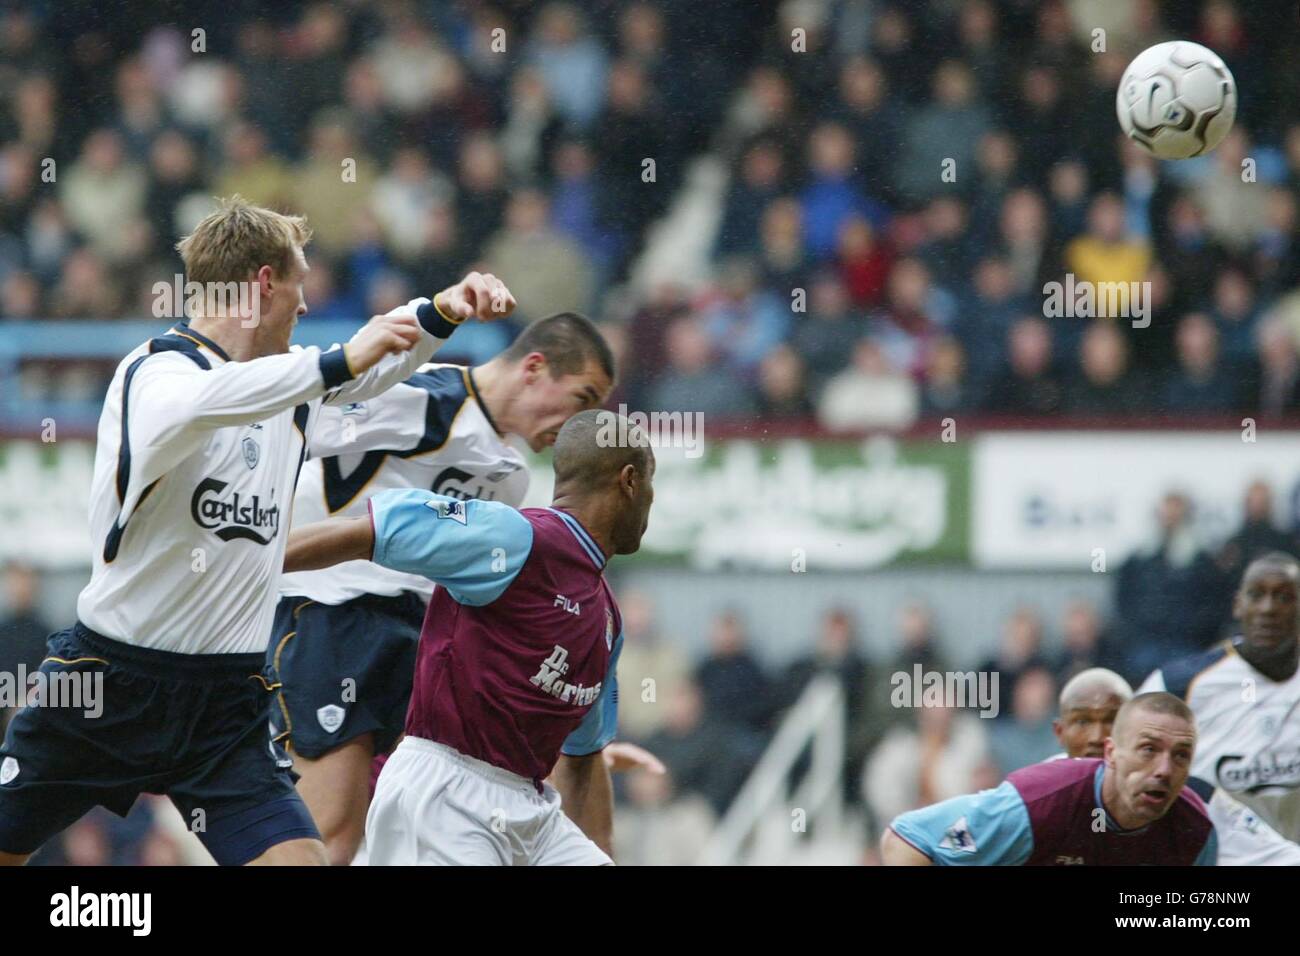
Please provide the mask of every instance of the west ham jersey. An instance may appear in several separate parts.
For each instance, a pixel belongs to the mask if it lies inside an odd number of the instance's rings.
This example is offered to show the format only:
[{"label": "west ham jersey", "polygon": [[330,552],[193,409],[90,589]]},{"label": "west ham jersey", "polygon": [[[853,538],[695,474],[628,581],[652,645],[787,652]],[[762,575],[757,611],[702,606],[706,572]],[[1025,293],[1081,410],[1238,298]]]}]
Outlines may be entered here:
[{"label": "west ham jersey", "polygon": [[[498,432],[476,390],[471,369],[455,365],[431,364],[376,398],[323,408],[316,433],[328,435],[331,448],[371,448],[308,461],[304,466],[293,504],[293,524],[299,526],[333,516],[366,515],[368,498],[384,490],[418,488],[457,498],[491,500],[518,507],[528,490],[529,474],[523,455]],[[336,605],[366,594],[393,596],[409,590],[429,597],[434,586],[428,578],[389,569],[368,561],[349,561],[323,570],[285,574],[280,581],[281,595],[302,595],[323,604]]]},{"label": "west ham jersey", "polygon": [[406,733],[445,744],[462,753],[539,782],[549,775],[560,754],[581,755],[601,750],[616,731],[617,693],[614,671],[622,643],[621,616],[603,574],[605,557],[578,520],[563,511],[548,508],[517,510],[497,502],[458,499],[417,490],[387,491],[370,498],[375,563],[410,573],[420,573],[443,586],[434,592],[421,634]]}]

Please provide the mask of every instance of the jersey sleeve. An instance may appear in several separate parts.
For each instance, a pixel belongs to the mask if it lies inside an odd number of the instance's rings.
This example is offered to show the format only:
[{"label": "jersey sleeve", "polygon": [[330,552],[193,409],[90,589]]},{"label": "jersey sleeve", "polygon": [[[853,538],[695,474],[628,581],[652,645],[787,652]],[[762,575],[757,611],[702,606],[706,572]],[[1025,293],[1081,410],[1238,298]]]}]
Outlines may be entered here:
[{"label": "jersey sleeve", "polygon": [[897,835],[926,856],[936,865],[967,866],[1023,865],[1033,852],[1033,837],[1028,811],[1019,793],[1009,781],[996,788],[961,796],[900,815],[889,826]]},{"label": "jersey sleeve", "polygon": [[567,737],[561,749],[562,753],[569,756],[583,756],[601,751],[616,737],[617,727],[618,692],[616,670],[623,643],[623,636],[620,632],[613,646],[607,673],[598,698],[588,711],[579,727]]},{"label": "jersey sleeve", "polygon": [[396,489],[379,493],[368,501],[374,534],[373,560],[384,567],[425,576],[443,586],[458,603],[475,606],[490,604],[502,595],[521,570],[532,548],[533,526],[519,511],[498,502],[477,500],[466,501],[417,489]]},{"label": "jersey sleeve", "polygon": [[331,361],[339,375],[347,374],[325,397],[325,405],[344,404],[368,399],[380,394],[414,374],[419,367],[429,361],[458,325],[443,318],[428,298],[417,298],[391,311],[388,315],[413,315],[418,319],[422,332],[419,340],[412,348],[399,353],[386,355],[362,374],[354,377],[348,371],[341,346],[336,345],[322,355],[321,362]]},{"label": "jersey sleeve", "polygon": [[429,393],[404,382],[397,384],[382,394],[363,402],[323,404],[310,436],[309,457],[317,458],[378,450],[402,452],[415,448],[424,435]]},{"label": "jersey sleeve", "polygon": [[1199,858],[1196,865],[1300,866],[1300,846],[1286,839],[1252,810],[1217,788],[1206,803],[1217,840],[1218,864],[1201,864]]}]

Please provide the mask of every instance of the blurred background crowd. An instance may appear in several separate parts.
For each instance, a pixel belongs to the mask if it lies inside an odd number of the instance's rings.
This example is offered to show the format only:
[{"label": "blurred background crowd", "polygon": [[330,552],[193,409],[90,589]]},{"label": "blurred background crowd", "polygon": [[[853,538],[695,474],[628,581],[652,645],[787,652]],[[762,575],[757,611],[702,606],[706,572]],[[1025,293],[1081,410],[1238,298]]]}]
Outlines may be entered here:
[{"label": "blurred background crowd", "polygon": [[[314,230],[305,319],[361,319],[438,288],[478,264],[505,278],[520,299],[520,321],[571,308],[596,318],[621,357],[617,403],[734,421],[744,432],[785,424],[813,434],[907,429],[955,412],[995,421],[1190,423],[1300,412],[1299,82],[1295,31],[1276,29],[1295,5],[1273,2],[1112,0],[708,0],[551,0],[392,0],[61,3],[56,0],[0,0],[0,326],[54,319],[150,320],[156,285],[183,271],[172,245],[224,194],[307,215]],[[1114,573],[1109,606],[1080,599],[1049,619],[1030,600],[1008,617],[995,660],[948,660],[924,598],[899,605],[892,658],[866,655],[853,614],[834,607],[810,608],[800,655],[776,669],[749,650],[744,603],[708,622],[708,654],[692,657],[656,625],[653,603],[634,591],[621,593],[628,638],[619,678],[630,688],[655,679],[655,700],[624,695],[624,734],[662,757],[670,772],[620,777],[619,855],[627,862],[689,862],[762,753],[781,715],[815,673],[835,674],[850,701],[846,795],[871,835],[899,811],[997,781],[1002,773],[1057,751],[1050,727],[1061,682],[1085,666],[1111,666],[1135,682],[1168,657],[1203,647],[1226,633],[1231,592],[1247,559],[1271,549],[1300,553],[1295,531],[1275,527],[1269,487],[1250,488],[1239,533],[1210,549],[1194,538],[1187,496],[1172,491],[1161,503],[1156,537]],[[1123,141],[1114,118],[1114,88],[1134,52],[1174,36],[1201,41],[1224,57],[1241,91],[1236,128],[1211,157],[1161,165]],[[43,853],[45,862],[174,862],[186,852],[156,804],[144,800],[126,822],[96,812]],[[889,677],[920,662],[927,670],[980,667],[1001,674],[999,718],[889,707]],[[1048,317],[1042,288],[1069,275],[1086,282],[1149,283],[1151,319]],[[71,618],[40,619],[38,574],[16,564],[7,569],[0,670],[40,661],[45,635]],[[22,379],[33,393],[100,395],[111,367],[57,367]],[[701,282],[639,268],[654,243],[701,248]],[[701,187],[689,174],[701,161],[724,175]]]}]

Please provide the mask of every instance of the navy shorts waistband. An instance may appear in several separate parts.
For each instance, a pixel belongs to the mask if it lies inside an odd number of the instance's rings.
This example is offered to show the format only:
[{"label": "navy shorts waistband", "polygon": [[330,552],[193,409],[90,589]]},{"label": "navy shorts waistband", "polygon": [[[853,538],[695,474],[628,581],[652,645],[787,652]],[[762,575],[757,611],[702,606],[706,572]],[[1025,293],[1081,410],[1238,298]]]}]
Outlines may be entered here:
[{"label": "navy shorts waistband", "polygon": [[133,670],[152,677],[169,677],[184,680],[223,678],[247,679],[251,675],[260,675],[265,665],[265,652],[233,654],[190,654],[140,647],[109,638],[90,629],[79,621],[72,628],[73,636],[85,649],[104,658],[110,665],[127,670]]}]

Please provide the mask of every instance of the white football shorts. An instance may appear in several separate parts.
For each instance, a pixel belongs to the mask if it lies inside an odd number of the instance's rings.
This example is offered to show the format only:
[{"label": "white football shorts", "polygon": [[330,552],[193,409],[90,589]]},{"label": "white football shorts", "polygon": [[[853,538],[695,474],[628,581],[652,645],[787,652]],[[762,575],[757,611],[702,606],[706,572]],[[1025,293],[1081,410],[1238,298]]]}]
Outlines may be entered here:
[{"label": "white football shorts", "polygon": [[367,817],[365,835],[369,865],[522,865],[565,866],[613,864],[609,856],[596,846],[562,810],[559,792],[547,783],[540,794],[531,780],[463,754],[447,746],[417,737],[405,736],[381,771]]}]

